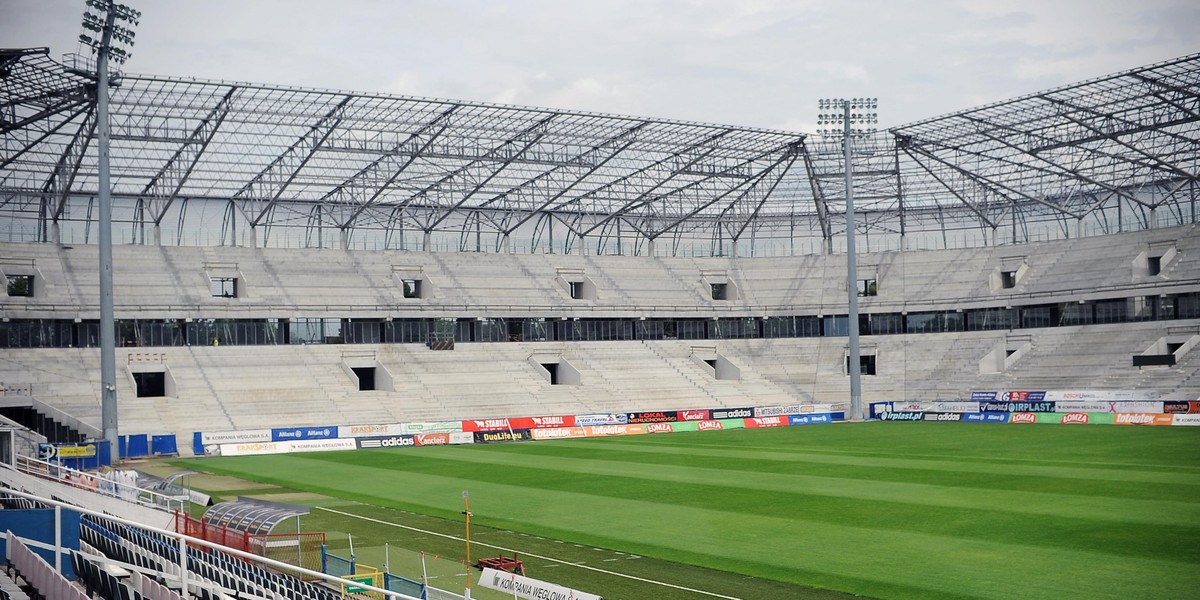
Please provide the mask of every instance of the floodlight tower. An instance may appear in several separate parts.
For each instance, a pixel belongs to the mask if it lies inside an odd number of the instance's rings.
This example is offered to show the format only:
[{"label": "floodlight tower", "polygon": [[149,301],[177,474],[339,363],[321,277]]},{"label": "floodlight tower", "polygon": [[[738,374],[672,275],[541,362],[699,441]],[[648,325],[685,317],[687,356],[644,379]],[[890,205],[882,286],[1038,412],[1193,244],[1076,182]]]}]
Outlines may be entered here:
[{"label": "floodlight tower", "polygon": [[823,136],[835,138],[841,137],[843,144],[844,172],[846,203],[848,315],[850,398],[850,411],[849,420],[861,420],[865,417],[861,393],[861,357],[859,339],[858,285],[856,263],[855,220],[852,166],[852,140],[873,134],[876,130],[872,127],[863,127],[877,124],[877,98],[855,98],[851,99],[819,99],[819,109],[836,111],[819,113],[818,125],[841,126],[837,128],[818,130]]},{"label": "floodlight tower", "polygon": [[89,48],[96,57],[96,68],[99,223],[99,261],[102,431],[114,458],[118,456],[118,419],[115,365],[115,327],[112,284],[112,213],[110,175],[109,68],[110,60],[120,66],[130,57],[134,39],[132,27],[137,25],[141,13],[127,6],[107,0],[85,0],[87,6],[83,15],[82,26],[86,31],[79,36],[80,43]]}]

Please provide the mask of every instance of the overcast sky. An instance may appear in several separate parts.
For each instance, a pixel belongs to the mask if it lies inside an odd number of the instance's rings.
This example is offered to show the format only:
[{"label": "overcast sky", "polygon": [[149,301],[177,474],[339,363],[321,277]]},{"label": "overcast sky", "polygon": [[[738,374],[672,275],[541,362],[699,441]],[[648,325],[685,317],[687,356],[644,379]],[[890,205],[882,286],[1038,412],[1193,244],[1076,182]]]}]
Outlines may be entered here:
[{"label": "overcast sky", "polygon": [[[822,97],[878,96],[880,124],[884,128],[1200,51],[1200,3],[1195,0],[937,0],[922,1],[680,0],[530,0],[526,1],[342,0],[127,0],[143,13],[127,72],[497,102],[803,131],[815,130],[816,101]],[[53,57],[76,51],[84,0],[0,0],[0,47],[49,46]]]}]

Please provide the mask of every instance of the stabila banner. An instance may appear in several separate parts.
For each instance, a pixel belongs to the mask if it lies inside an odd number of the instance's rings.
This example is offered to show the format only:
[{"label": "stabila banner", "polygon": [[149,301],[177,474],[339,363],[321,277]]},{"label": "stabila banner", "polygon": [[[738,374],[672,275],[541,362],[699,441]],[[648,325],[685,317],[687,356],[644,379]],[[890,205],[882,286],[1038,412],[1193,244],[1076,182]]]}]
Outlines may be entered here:
[{"label": "stabila banner", "polygon": [[601,596],[580,591],[505,571],[488,568],[483,568],[478,584],[483,587],[493,589],[527,600],[602,600]]}]

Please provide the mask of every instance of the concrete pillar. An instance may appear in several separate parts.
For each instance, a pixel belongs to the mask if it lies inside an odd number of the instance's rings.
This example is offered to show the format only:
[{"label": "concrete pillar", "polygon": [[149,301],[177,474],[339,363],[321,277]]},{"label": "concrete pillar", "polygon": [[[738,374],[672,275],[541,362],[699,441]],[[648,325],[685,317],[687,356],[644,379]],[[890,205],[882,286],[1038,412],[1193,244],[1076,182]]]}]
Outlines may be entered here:
[{"label": "concrete pillar", "polygon": [[648,256],[653,257],[655,256],[655,249],[656,241],[654,238],[650,238],[647,240],[646,247]]},{"label": "concrete pillar", "polygon": [[581,236],[578,241],[577,251],[580,256],[584,256],[586,253],[586,239]]},{"label": "concrete pillar", "polygon": [[249,233],[248,238],[249,246],[253,248],[257,248],[257,228],[253,226],[249,228]]},{"label": "concrete pillar", "polygon": [[55,244],[61,244],[60,231],[59,222],[55,221],[50,224],[50,229],[49,234],[50,238],[49,241]]},{"label": "concrete pillar", "polygon": [[508,234],[504,234],[501,239],[501,253],[512,253],[510,237]]},{"label": "concrete pillar", "polygon": [[431,232],[425,231],[423,234],[422,246],[422,250],[427,252],[432,251],[432,247]]},{"label": "concrete pillar", "polygon": [[348,228],[339,228],[339,236],[340,248],[343,250],[348,250],[350,241],[350,233]]}]

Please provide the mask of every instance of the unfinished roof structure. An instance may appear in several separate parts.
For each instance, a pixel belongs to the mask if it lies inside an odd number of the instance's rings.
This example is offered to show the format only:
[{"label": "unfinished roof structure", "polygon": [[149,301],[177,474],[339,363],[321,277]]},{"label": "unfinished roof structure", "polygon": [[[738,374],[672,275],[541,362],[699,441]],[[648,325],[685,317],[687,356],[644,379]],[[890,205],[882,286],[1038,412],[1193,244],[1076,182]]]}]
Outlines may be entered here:
[{"label": "unfinished roof structure", "polygon": [[[833,251],[845,246],[845,192],[841,139],[803,133],[576,111],[247,83],[115,74],[111,101],[114,238],[117,243],[283,246],[673,255],[786,255]],[[1036,241],[1195,222],[1200,157],[1200,53],[853,138],[853,180],[860,251]],[[0,237],[6,240],[88,243],[96,237],[95,83],[87,69],[57,62],[43,49],[0,50]]]}]

